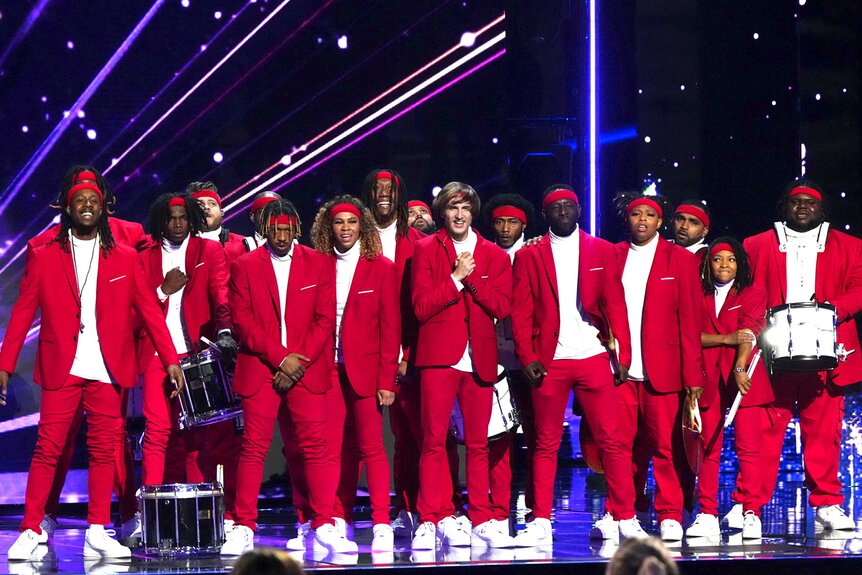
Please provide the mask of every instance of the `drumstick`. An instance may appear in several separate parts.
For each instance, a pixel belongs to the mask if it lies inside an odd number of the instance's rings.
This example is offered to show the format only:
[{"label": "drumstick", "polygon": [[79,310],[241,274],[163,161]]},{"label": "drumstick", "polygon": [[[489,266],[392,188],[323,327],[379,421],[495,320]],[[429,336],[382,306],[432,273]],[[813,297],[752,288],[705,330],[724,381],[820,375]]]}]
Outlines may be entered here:
[{"label": "drumstick", "polygon": [[223,486],[224,484],[224,465],[222,464],[218,464],[216,468],[216,482]]},{"label": "drumstick", "polygon": [[[734,419],[742,400],[743,396],[741,392],[738,392],[725,420],[724,427],[725,428],[729,427],[732,423]],[[750,379],[754,372],[754,370],[761,356],[762,351],[758,349],[747,370],[747,375]]]},{"label": "drumstick", "polygon": [[219,347],[214,343],[210,340],[204,336],[201,336],[200,339],[206,345],[210,348],[216,351],[220,352],[221,351]]}]

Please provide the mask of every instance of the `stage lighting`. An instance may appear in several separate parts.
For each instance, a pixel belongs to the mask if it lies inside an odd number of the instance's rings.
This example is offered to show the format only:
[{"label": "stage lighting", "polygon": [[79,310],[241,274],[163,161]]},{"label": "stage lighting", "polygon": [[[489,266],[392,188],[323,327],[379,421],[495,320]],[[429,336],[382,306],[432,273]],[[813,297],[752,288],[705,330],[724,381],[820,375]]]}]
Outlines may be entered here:
[{"label": "stage lighting", "polygon": [[348,39],[346,35],[343,35],[337,38],[337,45],[339,49],[344,50],[348,49]]}]

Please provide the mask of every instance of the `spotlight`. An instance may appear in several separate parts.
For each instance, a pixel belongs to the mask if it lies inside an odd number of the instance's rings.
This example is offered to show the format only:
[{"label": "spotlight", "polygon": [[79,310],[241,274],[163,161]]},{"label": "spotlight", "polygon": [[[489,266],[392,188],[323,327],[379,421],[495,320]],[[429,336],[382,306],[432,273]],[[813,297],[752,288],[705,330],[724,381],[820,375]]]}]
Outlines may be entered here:
[{"label": "spotlight", "polygon": [[215,152],[213,155],[213,161],[217,163],[221,163],[223,160],[223,154],[220,152]]},{"label": "spotlight", "polygon": [[66,44],[66,47],[71,50],[74,49],[74,43],[72,40],[68,40]]},{"label": "spotlight", "polygon": [[339,49],[344,50],[348,49],[348,39],[346,35],[343,35],[337,38],[337,45]]},{"label": "spotlight", "polygon": [[95,129],[88,129],[86,133],[88,139],[93,140],[95,140],[97,136],[97,133]]},{"label": "spotlight", "polygon": [[27,125],[23,125],[21,128],[21,130],[23,133],[27,133],[29,132],[29,128]]},{"label": "spotlight", "polygon": [[431,191],[432,197],[435,198],[438,196],[442,189],[442,187],[438,186],[434,186]]},{"label": "spotlight", "polygon": [[290,165],[291,161],[291,155],[287,154],[281,157],[280,163],[285,166]]},{"label": "spotlight", "polygon": [[187,8],[190,6],[190,0],[181,0],[180,4],[181,4],[182,7]]},{"label": "spotlight", "polygon": [[473,47],[475,43],[476,37],[475,33],[469,32],[464,32],[461,37],[460,42],[460,46],[468,48]]}]

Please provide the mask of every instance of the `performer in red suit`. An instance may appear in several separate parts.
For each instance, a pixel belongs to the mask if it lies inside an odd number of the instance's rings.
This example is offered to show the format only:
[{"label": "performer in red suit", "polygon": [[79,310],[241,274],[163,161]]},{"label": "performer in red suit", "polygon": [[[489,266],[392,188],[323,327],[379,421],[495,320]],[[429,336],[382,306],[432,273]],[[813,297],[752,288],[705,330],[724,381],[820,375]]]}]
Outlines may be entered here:
[{"label": "performer in red suit", "polygon": [[721,534],[718,516],[719,467],[723,442],[724,415],[740,392],[744,397],[734,420],[734,439],[740,467],[735,496],[742,504],[746,515],[742,536],[747,539],[761,537],[760,504],[756,497],[759,489],[762,464],[760,451],[761,423],[767,406],[775,398],[763,363],[758,363],[751,377],[747,374],[756,340],[765,326],[766,292],[761,286],[752,285],[748,256],[740,243],[732,237],[721,237],[710,243],[701,267],[703,294],[703,312],[701,340],[707,379],[699,404],[703,427],[702,433],[705,449],[703,465],[697,477],[700,511],[686,531],[686,538],[703,537],[718,538]]},{"label": "performer in red suit", "polygon": [[260,236],[257,230],[260,230],[260,216],[264,207],[269,203],[273,201],[282,199],[278,193],[270,191],[264,191],[255,195],[252,200],[249,210],[249,218],[252,224],[253,234],[250,236],[245,236],[242,240],[246,251],[240,253],[236,253],[232,250],[228,254],[229,264],[237,257],[243,253],[248,252],[263,246],[266,242],[266,238]]},{"label": "performer in red suit", "polygon": [[102,209],[113,199],[95,183],[84,182],[69,186],[61,199],[61,228],[56,240],[32,251],[0,353],[0,396],[4,405],[9,380],[37,309],[41,309],[41,327],[34,379],[42,388],[39,430],[36,447],[28,477],[22,533],[8,551],[9,560],[28,560],[38,544],[47,541],[47,533],[40,528],[46,502],[66,438],[80,403],[88,415],[89,491],[88,529],[84,541],[84,557],[130,557],[130,550],[109,537],[103,526],[110,521],[110,503],[116,453],[123,423],[121,412],[122,389],[136,385],[133,345],[135,313],[143,320],[172,380],[182,384],[178,361],[157,302],[145,286],[143,272],[133,250],[116,244]]},{"label": "performer in red suit", "polygon": [[204,229],[199,235],[203,238],[219,242],[231,256],[228,257],[231,261],[247,251],[243,244],[243,237],[230,231],[222,225],[224,214],[221,204],[221,199],[216,186],[212,181],[200,182],[196,181],[188,184],[186,188],[186,193],[196,200],[204,213],[205,219]]},{"label": "performer in red suit", "polygon": [[[576,193],[568,186],[556,183],[543,192],[543,216],[550,228],[536,246],[521,250],[515,258],[512,322],[516,351],[532,388],[536,440],[533,464],[534,518],[515,539],[517,546],[539,546],[552,544],[551,517],[554,484],[565,409],[572,390],[596,439],[608,485],[608,516],[596,523],[593,535],[603,539],[647,536],[635,516],[631,460],[622,446],[612,365],[619,365],[618,381],[625,381],[631,361],[631,346],[626,313],[626,304],[613,245],[577,229],[580,209]],[[618,350],[619,358],[611,362],[609,347]]]},{"label": "performer in red suit", "polygon": [[239,555],[253,547],[253,533],[257,526],[257,501],[266,457],[279,409],[290,413],[290,434],[284,442],[295,442],[301,457],[311,515],[312,540],[315,552],[356,552],[357,546],[336,531],[332,515],[339,470],[332,465],[327,440],[327,393],[332,386],[334,332],[336,310],[335,271],[330,258],[293,242],[300,233],[300,222],[294,206],[287,199],[265,205],[260,234],[268,239],[266,245],[233,261],[230,277],[230,305],[241,345],[233,381],[234,391],[241,396],[245,425],[239,465],[243,471],[238,475],[235,508],[236,525],[221,548],[222,555]]},{"label": "performer in red suit", "polygon": [[414,311],[420,323],[414,361],[420,372],[422,442],[418,504],[422,522],[412,540],[412,549],[434,549],[438,533],[443,545],[462,546],[471,544],[471,532],[455,516],[450,482],[440,481],[447,467],[446,444],[451,412],[457,396],[464,419],[467,466],[468,516],[473,525],[472,537],[492,547],[507,547],[513,545],[507,524],[501,525],[493,519],[489,499],[489,477],[487,432],[493,393],[492,384],[497,380],[497,352],[494,322],[509,315],[511,302],[511,267],[508,257],[499,247],[479,236],[471,227],[473,214],[479,212],[480,202],[474,188],[459,182],[449,182],[435,199],[433,208],[443,227],[436,234],[420,240],[415,249],[412,274]]},{"label": "performer in red suit", "polygon": [[619,194],[617,200],[628,224],[630,240],[616,244],[616,252],[623,285],[632,343],[632,363],[628,373],[629,379],[618,388],[620,428],[627,460],[633,460],[631,452],[637,434],[646,455],[651,456],[656,484],[655,506],[660,524],[661,537],[665,540],[679,540],[684,536],[681,524],[683,501],[682,481],[688,476],[687,463],[680,447],[679,410],[683,389],[692,402],[702,393],[705,378],[700,341],[700,325],[701,311],[698,261],[692,254],[660,237],[658,233],[664,209],[656,196]]},{"label": "performer in red suit", "polygon": [[[194,354],[206,347],[201,341],[201,335],[216,341],[225,354],[234,354],[238,346],[231,336],[231,317],[228,306],[226,262],[224,252],[218,244],[196,236],[204,227],[204,215],[197,202],[189,196],[169,193],[156,198],[149,215],[149,231],[155,245],[139,255],[146,275],[148,287],[157,295],[177,352],[183,357]],[[143,405],[146,424],[143,446],[143,465],[142,484],[147,485],[178,482],[201,482],[205,480],[200,461],[200,434],[205,430],[189,429],[181,432],[178,427],[179,401],[171,401],[174,395],[167,385],[166,374],[148,339],[140,338],[137,352],[139,373],[143,374]]]},{"label": "performer in red suit", "polygon": [[[334,445],[343,445],[342,456],[349,450],[359,451],[365,467],[371,504],[373,532],[372,551],[393,551],[393,530],[389,522],[389,466],[383,442],[382,406],[391,406],[395,399],[396,377],[401,330],[395,264],[381,255],[380,242],[371,214],[358,200],[347,194],[330,200],[318,212],[312,231],[312,240],[316,250],[331,257],[336,270],[336,370],[333,374],[333,385],[340,387],[346,411],[346,422],[333,440]],[[356,496],[357,478],[355,465],[342,470],[334,514],[350,524]],[[337,428],[337,421],[330,420],[330,425]]]},{"label": "performer in red suit", "polygon": [[[121,430],[121,439],[118,445],[117,460],[115,468],[114,491],[119,502],[120,521],[119,538],[140,536],[140,516],[138,512],[132,450],[126,438],[126,431],[124,426]],[[79,407],[71,426],[63,452],[57,466],[55,478],[45,506],[45,516],[39,526],[52,535],[57,527],[57,515],[61,493],[72,461],[80,427],[84,416],[83,408]],[[150,246],[150,238],[145,233],[142,226],[138,223],[105,216],[115,242],[138,251]],[[89,183],[97,185],[105,197],[110,195],[112,201],[104,212],[110,214],[117,201],[110,192],[109,186],[99,170],[90,165],[76,165],[69,169],[63,178],[62,191],[78,183]],[[27,260],[36,248],[55,240],[62,227],[58,224],[29,240],[27,247]],[[125,420],[127,404],[128,389],[123,389],[122,407]],[[58,209],[63,202],[63,191],[53,206]]]},{"label": "performer in red suit", "polygon": [[674,229],[674,240],[677,245],[686,249],[692,253],[696,254],[708,247],[705,239],[709,232],[710,222],[710,213],[705,201],[690,199],[681,202],[675,210],[673,223]]},{"label": "performer in red suit", "polygon": [[817,508],[815,522],[818,529],[853,530],[854,522],[840,507],[843,501],[842,488],[838,473],[844,404],[843,388],[862,380],[862,354],[854,315],[862,311],[862,240],[829,228],[827,198],[822,188],[809,180],[800,179],[791,183],[785,190],[780,203],[782,221],[775,222],[774,229],[748,238],[743,242],[749,255],[755,284],[763,286],[767,293],[767,306],[771,308],[787,303],[815,301],[835,305],[837,314],[837,341],[848,353],[833,371],[791,372],[774,371],[773,378],[775,401],[768,411],[768,420],[763,437],[763,482],[760,504],[766,504],[771,498],[776,481],[784,434],[795,404],[798,410],[804,453],[806,484],[809,490],[809,504]]},{"label": "performer in red suit", "polygon": [[430,234],[437,230],[429,206],[424,202],[420,200],[411,200],[407,203],[408,215],[408,225],[420,231],[425,234]]}]

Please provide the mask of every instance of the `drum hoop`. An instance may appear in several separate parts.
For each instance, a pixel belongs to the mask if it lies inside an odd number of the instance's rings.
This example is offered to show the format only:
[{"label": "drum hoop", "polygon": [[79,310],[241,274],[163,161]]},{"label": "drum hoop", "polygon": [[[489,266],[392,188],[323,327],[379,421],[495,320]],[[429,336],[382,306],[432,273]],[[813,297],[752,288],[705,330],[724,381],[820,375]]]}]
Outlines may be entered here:
[{"label": "drum hoop", "polygon": [[790,309],[825,309],[836,313],[836,308],[833,304],[814,302],[795,302],[784,304],[770,308],[767,312],[767,315],[772,315]]},{"label": "drum hoop", "polygon": [[194,499],[202,497],[216,497],[223,496],[223,489],[221,485],[217,483],[178,484],[167,484],[144,486],[141,487],[141,499]]}]

